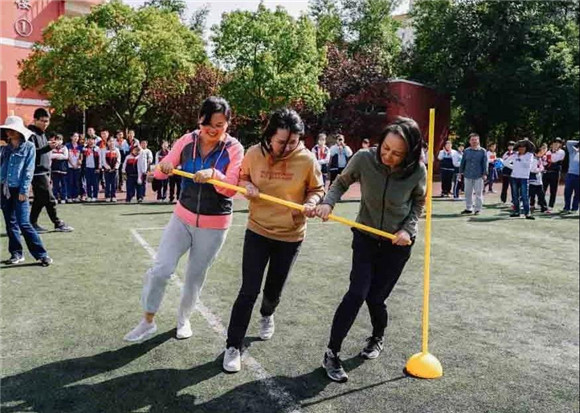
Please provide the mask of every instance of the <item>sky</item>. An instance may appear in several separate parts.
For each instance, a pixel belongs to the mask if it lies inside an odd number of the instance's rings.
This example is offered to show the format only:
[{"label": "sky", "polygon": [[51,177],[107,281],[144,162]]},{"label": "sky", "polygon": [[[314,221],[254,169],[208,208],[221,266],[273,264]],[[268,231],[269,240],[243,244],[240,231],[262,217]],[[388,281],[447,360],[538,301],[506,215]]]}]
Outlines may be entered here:
[{"label": "sky", "polygon": [[[214,1],[200,0],[186,0],[188,7],[187,15],[188,19],[195,10],[206,4],[210,4],[210,10],[205,29],[209,31],[214,24],[219,24],[222,13],[240,9],[245,10],[256,10],[261,0],[239,0],[235,1],[221,0]],[[282,5],[292,16],[298,17],[303,12],[307,12],[308,8],[308,0],[288,0],[284,1],[268,0],[262,0],[266,7],[270,8],[274,8],[278,5]],[[400,6],[395,10],[395,14],[400,14],[406,11],[410,0],[403,0]],[[137,7],[146,2],[146,0],[123,0],[123,2],[132,6]]]}]

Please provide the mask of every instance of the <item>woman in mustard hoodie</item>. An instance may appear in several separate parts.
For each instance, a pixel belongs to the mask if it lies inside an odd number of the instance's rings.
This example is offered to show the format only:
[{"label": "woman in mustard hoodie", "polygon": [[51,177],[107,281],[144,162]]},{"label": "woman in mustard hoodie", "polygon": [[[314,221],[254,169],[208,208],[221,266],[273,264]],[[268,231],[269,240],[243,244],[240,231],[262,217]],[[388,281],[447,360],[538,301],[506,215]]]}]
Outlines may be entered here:
[{"label": "woman in mustard hoodie", "polygon": [[[232,309],[223,364],[224,371],[236,372],[241,369],[241,347],[250,321],[252,310],[260,291],[266,266],[268,266],[261,307],[260,336],[264,341],[270,339],[274,332],[273,314],[279,302],[283,287],[294,263],[305,235],[307,217],[314,217],[316,205],[322,200],[324,189],[320,168],[314,156],[299,140],[305,129],[303,123],[295,110],[281,109],[273,113],[264,132],[260,143],[249,148],[241,165],[240,186],[246,187],[250,211],[244,243],[242,271],[242,286]],[[266,202],[257,197],[260,192],[304,205],[305,211],[301,213],[283,206]]]}]

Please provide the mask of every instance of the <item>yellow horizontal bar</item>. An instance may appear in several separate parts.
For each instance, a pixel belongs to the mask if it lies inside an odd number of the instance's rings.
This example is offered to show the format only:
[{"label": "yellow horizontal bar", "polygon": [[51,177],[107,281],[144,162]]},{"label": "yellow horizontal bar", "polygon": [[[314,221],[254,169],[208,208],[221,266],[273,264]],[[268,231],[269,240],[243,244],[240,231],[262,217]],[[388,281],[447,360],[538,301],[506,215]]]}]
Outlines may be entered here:
[{"label": "yellow horizontal bar", "polygon": [[[330,214],[328,219],[352,227],[389,239],[396,239],[395,235],[342,217]],[[304,206],[300,204],[278,198],[267,194],[259,193],[259,198],[270,202],[285,206],[292,209],[298,210],[302,212],[304,211]],[[244,194],[248,193],[245,188],[227,183],[214,179],[209,179],[207,183],[217,186],[235,191]],[[188,178],[193,179],[194,174],[182,171],[183,170],[173,169],[172,173],[181,176]]]}]

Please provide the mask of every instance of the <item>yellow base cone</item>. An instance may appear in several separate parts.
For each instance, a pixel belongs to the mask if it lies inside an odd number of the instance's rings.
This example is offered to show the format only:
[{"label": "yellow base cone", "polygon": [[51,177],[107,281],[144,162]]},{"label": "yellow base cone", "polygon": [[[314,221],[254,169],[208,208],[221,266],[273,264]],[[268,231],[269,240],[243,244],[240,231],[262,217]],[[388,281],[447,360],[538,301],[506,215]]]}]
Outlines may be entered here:
[{"label": "yellow base cone", "polygon": [[442,365],[436,357],[429,353],[425,353],[421,352],[414,355],[409,359],[406,365],[406,371],[411,375],[419,378],[432,379],[441,377],[443,373]]}]

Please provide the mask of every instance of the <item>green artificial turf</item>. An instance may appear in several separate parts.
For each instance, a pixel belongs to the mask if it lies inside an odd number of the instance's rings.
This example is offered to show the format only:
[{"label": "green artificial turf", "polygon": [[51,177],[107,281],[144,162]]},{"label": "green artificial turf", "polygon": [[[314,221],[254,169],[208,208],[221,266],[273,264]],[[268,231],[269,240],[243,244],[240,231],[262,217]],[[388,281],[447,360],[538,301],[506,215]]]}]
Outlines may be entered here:
[{"label": "green artificial turf", "polygon": [[[225,341],[197,311],[192,317],[193,337],[188,340],[175,340],[175,317],[179,296],[178,283],[172,280],[157,318],[159,334],[144,343],[129,345],[121,339],[141,318],[139,299],[144,274],[152,259],[131,233],[134,229],[154,249],[173,208],[169,205],[59,205],[59,213],[76,230],[69,234],[52,232],[41,236],[55,262],[51,267],[23,266],[1,269],[1,412],[277,412],[297,410],[308,412],[579,412],[579,354],[579,217],[539,216],[535,222],[508,218],[508,210],[500,209],[492,196],[480,217],[460,217],[463,203],[434,200],[431,282],[430,350],[443,364],[444,376],[434,381],[406,377],[402,372],[408,358],[420,350],[424,235],[420,235],[403,275],[388,300],[389,316],[386,349],[378,360],[364,362],[356,356],[370,332],[369,312],[363,307],[343,347],[342,356],[351,377],[346,384],[330,383],[320,366],[333,315],[349,283],[351,231],[340,224],[312,222],[276,314],[276,334],[266,343],[256,339],[259,302],[255,307],[247,338],[248,352],[272,378],[264,378],[246,366],[239,374],[229,375],[221,372],[221,356]],[[236,200],[234,222],[221,253],[210,271],[201,300],[227,329],[231,307],[239,290],[242,244],[248,204]],[[335,213],[354,219],[358,206],[355,201],[338,204]],[[3,235],[1,257],[7,258],[6,239]],[[182,278],[186,263],[183,259],[176,274]]]}]

